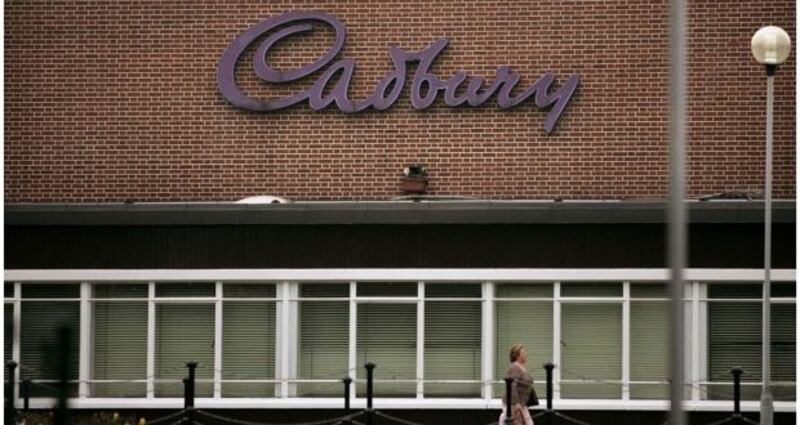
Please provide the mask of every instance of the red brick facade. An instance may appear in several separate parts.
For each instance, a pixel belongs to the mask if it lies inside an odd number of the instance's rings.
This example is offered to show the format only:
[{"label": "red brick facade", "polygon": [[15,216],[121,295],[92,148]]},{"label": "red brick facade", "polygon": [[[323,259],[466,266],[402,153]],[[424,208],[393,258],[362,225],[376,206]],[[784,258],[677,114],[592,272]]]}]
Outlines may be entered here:
[{"label": "red brick facade", "polygon": [[[5,202],[224,201],[266,193],[301,200],[378,200],[400,195],[400,171],[409,163],[426,163],[431,180],[429,194],[494,198],[614,199],[667,196],[667,7],[665,1],[283,1],[131,1],[114,2],[5,0]],[[221,97],[216,86],[216,67],[221,54],[235,37],[255,23],[281,12],[318,9],[334,15],[347,26],[347,43],[338,58],[351,57],[358,61],[350,97],[363,99],[391,67],[387,49],[392,42],[407,50],[420,50],[440,36],[451,40],[433,70],[443,80],[459,70],[493,79],[496,67],[507,64],[522,75],[521,85],[528,85],[546,70],[556,72],[556,85],[575,72],[582,82],[551,136],[542,129],[546,114],[528,101],[513,110],[499,110],[493,100],[478,108],[449,108],[439,99],[433,107],[419,112],[411,107],[407,87],[391,110],[347,115],[333,108],[315,113],[306,103],[273,113],[253,113],[234,108]],[[750,57],[750,38],[755,30],[766,24],[780,25],[790,33],[796,48],[794,1],[741,0],[724,2],[690,0],[689,195],[695,197],[724,191],[759,190],[763,186],[764,72]],[[775,196],[781,199],[795,196],[795,51],[776,77],[775,132]],[[269,62],[284,70],[308,63],[328,49],[333,38],[331,29],[321,26],[312,34],[286,39],[271,55]],[[239,65],[239,82],[255,96],[283,96],[309,86],[316,76],[280,88],[264,84],[251,72],[252,54]]]}]

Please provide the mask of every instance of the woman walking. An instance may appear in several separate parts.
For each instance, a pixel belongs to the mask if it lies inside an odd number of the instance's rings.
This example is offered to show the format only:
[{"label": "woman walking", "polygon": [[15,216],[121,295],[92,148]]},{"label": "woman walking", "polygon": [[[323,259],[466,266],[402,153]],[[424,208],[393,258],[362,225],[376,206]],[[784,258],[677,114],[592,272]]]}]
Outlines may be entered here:
[{"label": "woman walking", "polygon": [[[531,395],[533,383],[532,377],[526,370],[525,365],[527,362],[527,353],[523,344],[514,344],[510,350],[509,357],[511,363],[507,372],[507,378],[513,378],[511,390],[511,415],[514,425],[532,425],[534,424],[527,407],[528,400]],[[505,404],[507,400],[507,394],[503,394],[503,410],[499,420],[498,425],[505,425],[506,416],[509,409]]]}]

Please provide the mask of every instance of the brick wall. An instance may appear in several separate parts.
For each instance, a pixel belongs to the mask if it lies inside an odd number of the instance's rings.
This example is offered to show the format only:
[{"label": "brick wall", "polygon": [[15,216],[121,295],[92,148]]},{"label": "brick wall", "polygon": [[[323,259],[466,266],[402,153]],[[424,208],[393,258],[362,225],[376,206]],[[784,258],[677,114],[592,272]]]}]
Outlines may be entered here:
[{"label": "brick wall", "polygon": [[[5,0],[5,202],[175,201],[228,200],[267,193],[297,199],[384,199],[398,195],[401,169],[409,163],[425,163],[430,170],[430,194],[496,198],[612,199],[667,196],[667,7],[665,1],[360,1],[126,1],[118,2]],[[250,26],[270,16],[297,9],[318,9],[334,15],[347,26],[347,40],[340,56],[358,61],[350,97],[364,98],[391,67],[387,48],[392,42],[407,50],[420,50],[439,37],[449,37],[451,43],[435,63],[434,72],[443,80],[459,69],[492,79],[498,65],[509,65],[522,75],[521,85],[530,84],[544,72],[554,71],[559,85],[569,74],[578,73],[582,82],[552,135],[542,130],[546,114],[528,101],[513,110],[498,110],[494,99],[477,108],[449,108],[440,100],[423,112],[411,108],[408,86],[391,110],[348,115],[333,108],[315,113],[305,104],[274,113],[253,113],[234,108],[221,97],[216,86],[216,68],[220,55],[233,39]],[[723,191],[758,190],[763,186],[764,71],[750,58],[750,36],[765,24],[781,25],[795,39],[795,7],[792,1],[739,0],[726,2],[690,1],[689,195],[695,197]],[[795,52],[776,77],[775,197],[794,197]],[[281,41],[269,61],[283,70],[311,62],[331,45],[334,31],[321,25],[314,33]],[[252,74],[252,52],[239,63],[238,79],[252,96],[281,96],[309,86],[316,76],[279,87],[267,85]]]}]

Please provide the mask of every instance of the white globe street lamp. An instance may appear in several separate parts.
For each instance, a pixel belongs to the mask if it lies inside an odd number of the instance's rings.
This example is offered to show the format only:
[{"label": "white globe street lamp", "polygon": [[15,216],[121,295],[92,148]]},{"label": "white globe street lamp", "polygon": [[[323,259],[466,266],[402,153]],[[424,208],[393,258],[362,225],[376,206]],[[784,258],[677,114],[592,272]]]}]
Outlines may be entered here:
[{"label": "white globe street lamp", "polygon": [[767,77],[766,145],[765,195],[764,199],[765,207],[764,266],[765,274],[762,301],[762,380],[761,411],[760,424],[765,425],[773,425],[773,399],[770,387],[771,363],[770,312],[771,284],[771,209],[772,185],[773,103],[773,79],[778,65],[784,63],[790,54],[791,42],[789,35],[781,28],[774,26],[767,26],[758,30],[754,35],[751,43],[752,53],[756,61],[765,66]]}]

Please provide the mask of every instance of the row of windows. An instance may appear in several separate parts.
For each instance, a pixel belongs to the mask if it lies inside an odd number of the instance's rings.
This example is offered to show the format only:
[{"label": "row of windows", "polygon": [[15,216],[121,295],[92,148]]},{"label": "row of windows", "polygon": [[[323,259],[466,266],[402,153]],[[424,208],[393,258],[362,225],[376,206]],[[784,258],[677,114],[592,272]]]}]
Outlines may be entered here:
[{"label": "row of windows", "polygon": [[[480,397],[488,390],[499,396],[507,363],[507,348],[520,341],[528,347],[531,369],[543,394],[543,374],[538,365],[551,361],[558,365],[557,386],[559,398],[622,399],[667,399],[669,307],[665,285],[649,283],[544,283],[470,284],[399,282],[293,284],[294,295],[279,296],[276,283],[94,283],[86,300],[91,309],[90,368],[86,390],[89,397],[181,397],[186,361],[198,361],[198,397],[273,397],[288,393],[292,397],[340,396],[343,376],[357,377],[356,395],[363,396],[363,363],[377,363],[375,393],[381,397]],[[33,396],[51,396],[59,367],[66,359],[72,379],[78,381],[81,284],[27,284],[5,286],[5,358],[10,361],[14,346],[14,305],[20,306],[18,329],[20,377],[34,380]],[[730,399],[730,367],[745,368],[744,399],[757,399],[761,359],[761,284],[711,284],[703,286],[701,329],[703,347],[692,347],[705,353],[701,362],[702,378],[687,383],[687,397],[698,392],[701,399]],[[777,400],[794,399],[795,339],[793,285],[779,283],[773,288],[772,327],[773,378]],[[56,328],[67,323],[73,330],[67,351],[54,347]],[[280,374],[281,340],[292,347],[286,373]],[[492,355],[492,380],[482,380],[483,355]],[[491,313],[491,331],[483,329],[484,312]],[[214,365],[218,344],[222,360]],[[553,343],[555,334],[560,335],[557,348]],[[285,300],[289,310],[280,312]]]}]

